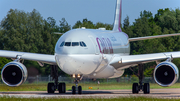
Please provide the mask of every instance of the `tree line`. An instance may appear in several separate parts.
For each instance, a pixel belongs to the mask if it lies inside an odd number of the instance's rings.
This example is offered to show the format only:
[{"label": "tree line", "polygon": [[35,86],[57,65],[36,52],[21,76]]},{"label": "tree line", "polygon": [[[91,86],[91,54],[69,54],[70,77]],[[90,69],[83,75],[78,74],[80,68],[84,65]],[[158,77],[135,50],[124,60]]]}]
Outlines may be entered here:
[{"label": "tree line", "polygon": [[[51,17],[44,19],[38,11],[34,9],[32,12],[25,12],[20,10],[14,9],[10,9],[7,14],[5,18],[0,22],[0,50],[6,50],[19,51],[36,53],[49,54],[54,54],[54,48],[57,41],[61,35],[52,34],[56,32],[64,33],[72,29],[83,27],[94,29],[105,27],[108,30],[112,30],[114,24],[108,24],[99,22],[95,24],[91,21],[86,18],[81,21],[78,21],[71,27],[68,23],[64,17],[59,21],[59,25],[56,24],[56,20]],[[180,9],[171,10],[167,8],[165,9],[159,9],[154,16],[150,11],[145,10],[141,12],[139,18],[135,19],[135,20],[131,26],[130,24],[128,15],[122,24],[122,30],[130,36],[128,37],[139,37],[157,35],[175,33],[180,33]],[[161,52],[180,51],[180,44],[179,35],[174,37],[170,37],[157,39],[146,40],[129,43],[131,48],[130,54],[139,54],[156,53]],[[24,64],[29,68],[33,66],[38,70],[41,75],[50,75],[50,70],[49,65],[46,64],[44,67],[40,67],[37,62],[31,61],[24,61]],[[151,63],[145,64],[145,73],[144,71],[145,76],[151,76],[155,65],[154,61]],[[4,58],[0,58],[0,70],[8,62],[13,60]],[[180,68],[180,62],[179,64],[180,59],[174,59],[174,63]],[[131,75],[133,74],[128,68],[124,75]],[[60,74],[64,76],[66,74],[59,70]],[[137,69],[134,70],[137,71]]]}]

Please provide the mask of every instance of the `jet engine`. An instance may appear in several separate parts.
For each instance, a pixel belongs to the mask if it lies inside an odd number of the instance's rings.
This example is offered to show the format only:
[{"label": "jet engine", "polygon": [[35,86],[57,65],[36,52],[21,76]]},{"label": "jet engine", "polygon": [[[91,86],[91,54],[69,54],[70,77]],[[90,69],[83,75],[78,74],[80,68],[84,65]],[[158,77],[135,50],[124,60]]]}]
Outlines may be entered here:
[{"label": "jet engine", "polygon": [[179,77],[179,71],[175,64],[172,63],[172,62],[164,61],[166,62],[162,62],[158,64],[155,68],[154,73],[154,78],[155,82],[161,86],[165,87],[173,85],[178,79]]},{"label": "jet engine", "polygon": [[18,86],[22,84],[22,83],[26,81],[27,77],[27,70],[25,66],[21,63],[20,62],[12,61],[14,62],[10,62],[6,64],[3,68],[1,72],[1,76],[4,83],[9,86]]}]

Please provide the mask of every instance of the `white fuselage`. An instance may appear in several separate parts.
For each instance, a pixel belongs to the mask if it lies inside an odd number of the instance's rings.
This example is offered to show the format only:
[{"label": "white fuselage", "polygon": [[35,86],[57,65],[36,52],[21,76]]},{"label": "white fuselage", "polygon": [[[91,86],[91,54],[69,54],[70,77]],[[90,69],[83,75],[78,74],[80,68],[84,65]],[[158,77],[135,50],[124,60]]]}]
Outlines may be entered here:
[{"label": "white fuselage", "polygon": [[61,36],[58,41],[55,48],[55,58],[57,63],[61,70],[70,75],[77,74],[75,75],[79,74],[90,78],[110,78],[117,77],[121,76],[124,72],[124,70],[122,69],[116,69],[108,63],[113,59],[114,54],[125,55],[129,55],[130,51],[130,48],[127,34],[126,34],[122,32],[117,32],[104,30],[96,29],[75,29],[70,31],[69,31]]}]

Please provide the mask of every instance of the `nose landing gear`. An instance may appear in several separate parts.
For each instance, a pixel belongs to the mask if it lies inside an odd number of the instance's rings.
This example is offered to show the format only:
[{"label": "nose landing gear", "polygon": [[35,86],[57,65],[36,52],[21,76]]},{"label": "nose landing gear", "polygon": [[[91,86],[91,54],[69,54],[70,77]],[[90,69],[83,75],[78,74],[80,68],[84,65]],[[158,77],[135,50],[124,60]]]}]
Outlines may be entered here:
[{"label": "nose landing gear", "polygon": [[78,86],[79,81],[82,80],[83,76],[79,74],[78,75],[74,75],[71,77],[75,78],[74,82],[76,86],[72,86],[72,94],[76,94],[76,91],[78,91],[78,94],[82,94],[82,87],[80,86]]}]

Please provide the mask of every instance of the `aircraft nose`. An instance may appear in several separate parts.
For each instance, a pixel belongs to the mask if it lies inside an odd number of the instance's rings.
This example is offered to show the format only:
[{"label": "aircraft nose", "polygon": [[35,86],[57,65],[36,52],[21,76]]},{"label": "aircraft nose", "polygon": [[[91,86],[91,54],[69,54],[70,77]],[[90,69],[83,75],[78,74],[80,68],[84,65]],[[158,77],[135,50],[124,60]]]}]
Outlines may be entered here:
[{"label": "aircraft nose", "polygon": [[79,52],[79,48],[77,47],[63,47],[62,55],[63,54],[77,54]]},{"label": "aircraft nose", "polygon": [[65,72],[68,74],[90,74],[97,69],[97,68],[100,64],[100,59],[99,55],[68,55],[62,54],[64,55],[56,55],[56,62],[57,62],[59,67]]}]

